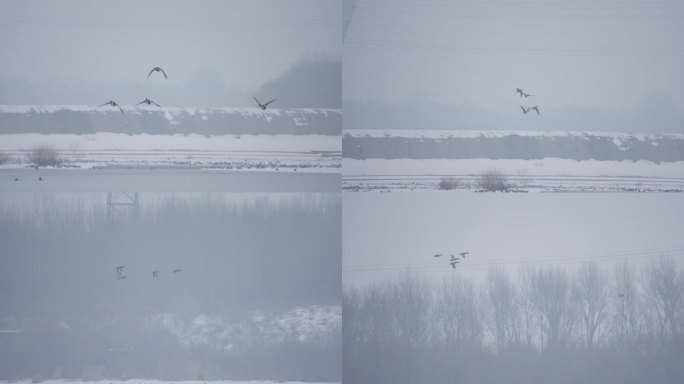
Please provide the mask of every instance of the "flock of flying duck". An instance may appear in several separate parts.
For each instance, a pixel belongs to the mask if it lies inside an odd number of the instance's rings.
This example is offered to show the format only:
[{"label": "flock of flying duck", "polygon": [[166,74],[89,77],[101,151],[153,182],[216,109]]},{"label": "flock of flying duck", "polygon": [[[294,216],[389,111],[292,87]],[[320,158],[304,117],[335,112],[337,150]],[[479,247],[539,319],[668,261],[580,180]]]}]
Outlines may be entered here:
[{"label": "flock of flying duck", "polygon": [[[117,266],[115,268],[117,276],[117,280],[121,280],[126,278],[127,276],[125,275],[123,271],[125,268],[125,266]],[[154,270],[156,271],[152,271],[152,275],[153,279],[158,277],[160,272],[159,270]],[[174,275],[175,274],[182,272],[182,269],[177,269],[173,270]]]},{"label": "flock of flying duck", "polygon": [[[273,99],[267,102],[262,104],[256,97],[253,97],[257,103],[260,109],[265,111],[269,104],[273,103],[277,99]],[[108,105],[119,109],[122,114],[124,114],[124,110],[120,106],[119,104],[112,100],[111,100],[98,106],[104,106]],[[166,79],[168,79],[166,72],[160,67],[154,67],[149,71],[147,78],[149,78],[152,73],[157,72],[161,72]],[[162,106],[146,97],[143,101],[139,102],[136,106],[141,104],[154,105],[158,107]]]},{"label": "flock of flying duck", "polygon": [[[456,264],[460,263],[460,260],[465,259],[469,252],[463,252],[459,253],[460,257],[458,257],[454,256],[456,255],[450,254],[450,259],[448,264],[452,266],[452,269],[456,270]],[[438,258],[444,255],[445,254],[439,253],[433,256],[433,257]]]},{"label": "flock of flying duck", "polygon": [[[538,106],[534,106],[525,108],[521,104],[520,107],[524,115],[528,113],[532,110],[536,111],[537,114],[540,115],[539,108]],[[523,98],[523,97],[526,99],[531,96],[535,96],[534,95],[526,93],[520,88],[516,88],[515,92],[519,93],[520,97]]]}]

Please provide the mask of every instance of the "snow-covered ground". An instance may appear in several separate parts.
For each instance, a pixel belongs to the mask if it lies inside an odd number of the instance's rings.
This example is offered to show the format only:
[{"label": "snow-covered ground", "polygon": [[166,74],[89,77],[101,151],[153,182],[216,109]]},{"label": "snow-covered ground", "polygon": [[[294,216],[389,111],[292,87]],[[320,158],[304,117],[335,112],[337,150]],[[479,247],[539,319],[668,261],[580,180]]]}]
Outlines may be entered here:
[{"label": "snow-covered ground", "polygon": [[152,166],[174,166],[240,170],[274,170],[282,168],[318,172],[339,172],[341,165],[341,142],[339,136],[314,135],[238,135],[204,136],[195,134],[183,135],[157,135],[143,134],[131,135],[116,133],[101,132],[94,134],[10,134],[0,135],[0,151],[7,159],[2,168],[21,168],[30,166],[27,159],[32,148],[42,145],[50,145],[56,149],[65,166],[74,168]]},{"label": "snow-covered ground", "polygon": [[656,163],[648,161],[610,161],[588,160],[579,161],[567,159],[548,158],[540,160],[490,159],[375,159],[359,160],[344,158],[343,163],[343,189],[353,191],[364,191],[373,190],[386,191],[394,189],[439,189],[439,182],[445,179],[459,180],[457,190],[477,190],[477,182],[481,173],[491,170],[497,170],[504,174],[511,185],[518,190],[533,191],[684,191],[684,161],[665,163]]},{"label": "snow-covered ground", "polygon": [[[680,235],[684,224],[684,194],[583,193],[543,194],[498,194],[418,191],[384,194],[343,192],[343,281],[345,285],[366,285],[409,272],[424,278],[436,280],[455,275],[470,278],[483,278],[491,265],[502,265],[511,273],[527,265],[560,265],[574,267],[585,261],[597,261],[601,267],[610,268],[625,260],[636,267],[662,254],[672,255],[679,263],[684,263],[684,237]],[[448,265],[449,254],[471,252],[454,270]],[[440,259],[432,256],[439,253],[445,254]]]}]

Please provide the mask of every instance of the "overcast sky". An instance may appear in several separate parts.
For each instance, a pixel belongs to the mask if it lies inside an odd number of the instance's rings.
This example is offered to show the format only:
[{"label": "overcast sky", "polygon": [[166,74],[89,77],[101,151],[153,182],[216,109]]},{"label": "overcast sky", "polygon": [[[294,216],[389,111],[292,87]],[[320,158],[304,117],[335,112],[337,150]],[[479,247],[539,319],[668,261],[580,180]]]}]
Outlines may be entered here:
[{"label": "overcast sky", "polygon": [[[46,103],[61,104],[102,102],[119,97],[133,97],[129,92],[164,103],[164,92],[174,92],[174,101],[191,104],[197,97],[190,94],[185,102],[178,94],[198,93],[207,88],[222,88],[223,92],[238,94],[242,91],[249,95],[262,84],[283,74],[294,64],[303,60],[340,60],[341,42],[341,0],[257,0],[207,1],[172,0],[136,1],[102,1],[68,0],[56,2],[14,0],[0,2],[0,84],[4,90],[0,103]],[[155,66],[163,67],[170,77],[166,82],[158,72],[146,79],[149,70]],[[204,102],[220,105],[227,101],[217,96]]]},{"label": "overcast sky", "polygon": [[[445,104],[468,105],[507,115],[519,115],[519,103],[543,106],[542,110],[567,109],[572,106],[611,112],[620,112],[642,104],[653,104],[647,113],[658,114],[663,109],[684,109],[684,8],[684,2],[673,0],[639,0],[629,1],[607,0],[489,0],[475,1],[453,0],[357,0],[353,10],[345,41],[343,57],[344,75],[344,100],[348,102],[437,102]],[[536,96],[523,101],[514,91],[517,86]]]}]

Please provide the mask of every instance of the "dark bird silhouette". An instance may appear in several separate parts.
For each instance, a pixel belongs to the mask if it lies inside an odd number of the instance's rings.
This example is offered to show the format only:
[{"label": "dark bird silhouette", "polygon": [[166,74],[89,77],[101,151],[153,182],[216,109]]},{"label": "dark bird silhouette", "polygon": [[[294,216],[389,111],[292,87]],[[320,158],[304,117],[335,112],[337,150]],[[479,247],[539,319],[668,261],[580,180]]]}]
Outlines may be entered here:
[{"label": "dark bird silhouette", "polygon": [[525,114],[529,113],[529,112],[531,108],[529,106],[527,109],[522,106],[519,107],[521,108],[523,113]]},{"label": "dark bird silhouette", "polygon": [[174,273],[178,273],[183,271],[180,269],[176,269],[172,272]]},{"label": "dark bird silhouette", "polygon": [[536,111],[538,115],[540,115],[539,108],[538,106],[534,106],[530,108],[532,109],[530,110],[532,110]]},{"label": "dark bird silhouette", "polygon": [[453,261],[449,263],[452,267],[454,270],[455,268],[457,263],[458,265],[459,261]]},{"label": "dark bird silhouette", "polygon": [[455,261],[460,260],[460,258],[456,258],[452,253],[450,256],[451,257],[450,260],[451,262]]},{"label": "dark bird silhouette", "polygon": [[157,278],[159,273],[159,271],[153,271],[152,274],[153,278]]},{"label": "dark bird silhouette", "polygon": [[522,89],[520,88],[516,88],[516,90],[515,91],[520,94],[521,98],[523,94],[524,93]]},{"label": "dark bird silhouette", "polygon": [[161,107],[162,106],[158,104],[148,98],[145,99],[136,105],[144,104],[151,105],[153,104],[157,106],[157,107]]},{"label": "dark bird silhouette", "polygon": [[112,105],[110,106],[116,107],[120,110],[122,114],[124,113],[123,109],[115,102],[112,100],[109,101],[109,102],[102,104],[99,106]]},{"label": "dark bird silhouette", "polygon": [[152,73],[155,72],[160,72],[164,75],[165,79],[168,79],[167,75],[164,70],[160,67],[154,67],[149,73],[147,77],[148,79]]},{"label": "dark bird silhouette", "polygon": [[464,258],[470,253],[468,252],[462,252],[458,254],[460,255]]},{"label": "dark bird silhouette", "polygon": [[271,100],[264,104],[263,104],[255,97],[252,98],[257,102],[257,103],[259,107],[263,110],[266,110],[268,106],[268,105],[277,100],[277,98],[275,98]]},{"label": "dark bird silhouette", "polygon": [[440,257],[444,255],[441,253],[437,254],[436,254],[432,257]]},{"label": "dark bird silhouette", "polygon": [[526,98],[531,96],[535,96],[533,95],[522,92],[521,95],[521,96]]},{"label": "dark bird silhouette", "polygon": [[43,180],[42,177],[39,177],[38,180],[41,181]]}]

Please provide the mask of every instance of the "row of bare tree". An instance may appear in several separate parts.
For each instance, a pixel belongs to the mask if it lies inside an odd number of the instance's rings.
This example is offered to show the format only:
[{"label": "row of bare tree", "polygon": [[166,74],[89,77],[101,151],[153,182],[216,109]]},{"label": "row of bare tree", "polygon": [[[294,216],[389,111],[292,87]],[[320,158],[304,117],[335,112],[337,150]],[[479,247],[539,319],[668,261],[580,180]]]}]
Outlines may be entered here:
[{"label": "row of bare tree", "polygon": [[[684,274],[671,256],[661,256],[637,270],[625,262],[611,270],[599,268],[594,262],[588,262],[570,271],[557,266],[529,267],[511,274],[499,267],[491,267],[485,281],[478,283],[457,277],[446,279],[439,284],[424,282],[411,275],[366,288],[345,290],[343,304],[344,381],[350,383],[455,382],[554,382],[619,382],[626,379],[619,371],[629,372],[632,379],[640,374],[651,381],[655,367],[663,382],[682,377],[684,357]],[[640,364],[649,367],[635,373]]]}]

